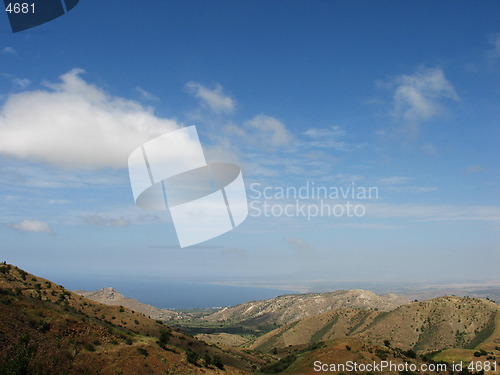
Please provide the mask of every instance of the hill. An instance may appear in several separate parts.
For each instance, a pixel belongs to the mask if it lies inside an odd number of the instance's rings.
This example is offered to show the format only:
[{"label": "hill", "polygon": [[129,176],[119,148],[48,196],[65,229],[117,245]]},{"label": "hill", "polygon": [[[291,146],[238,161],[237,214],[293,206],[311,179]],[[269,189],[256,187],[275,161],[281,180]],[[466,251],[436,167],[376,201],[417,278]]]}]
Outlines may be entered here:
[{"label": "hill", "polygon": [[384,295],[378,295],[372,292],[363,290],[341,290],[336,292],[285,295],[266,300],[249,302],[232,307],[228,307],[204,317],[203,319],[210,322],[222,322],[247,326],[266,326],[287,324],[312,316],[323,314],[342,307],[388,311],[396,308],[409,301],[404,298],[392,294]]},{"label": "hill", "polygon": [[0,373],[5,374],[159,374],[248,374],[255,368],[267,363],[272,359],[263,354],[255,354],[250,351],[221,349],[207,344],[125,307],[104,305],[71,292],[48,280],[32,275],[21,269],[5,263],[0,265]]},{"label": "hill", "polygon": [[134,311],[141,313],[153,319],[165,321],[175,319],[181,319],[186,318],[186,315],[172,310],[162,309],[142,303],[135,299],[127,298],[111,287],[107,287],[99,290],[93,291],[76,290],[74,293],[78,294],[88,299],[107,305],[122,306]]},{"label": "hill", "polygon": [[[308,346],[290,347],[274,351],[276,355],[282,357],[279,361],[261,369],[264,374],[276,373],[292,375],[337,374],[361,374],[410,375],[423,374],[458,375],[458,372],[450,371],[451,365],[442,363],[438,364],[425,358],[420,357],[411,351],[407,352],[394,348],[367,343],[359,339],[347,337],[332,340],[328,342],[321,342]],[[425,371],[417,371],[423,368],[425,365]],[[461,374],[469,374],[465,372]]]},{"label": "hill", "polygon": [[404,350],[412,350],[423,353],[451,348],[477,349],[494,350],[500,346],[500,306],[488,300],[456,297],[441,297],[432,300],[407,304],[388,312],[347,308],[340,308],[321,315],[309,317],[280,327],[260,337],[251,346],[257,350],[269,351],[274,348],[284,348],[288,346],[309,345],[322,341],[351,336],[381,345],[389,342],[391,346]]}]

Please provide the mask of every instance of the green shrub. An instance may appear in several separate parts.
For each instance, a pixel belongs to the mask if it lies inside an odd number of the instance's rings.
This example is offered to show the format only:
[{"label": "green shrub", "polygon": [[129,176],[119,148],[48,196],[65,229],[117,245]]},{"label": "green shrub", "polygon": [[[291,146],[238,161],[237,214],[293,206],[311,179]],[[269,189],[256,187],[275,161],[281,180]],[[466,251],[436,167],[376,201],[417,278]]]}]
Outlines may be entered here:
[{"label": "green shrub", "polygon": [[382,360],[386,360],[388,356],[386,352],[384,350],[380,349],[376,349],[375,353],[377,357],[378,357]]},{"label": "green shrub", "polygon": [[187,361],[190,363],[195,364],[193,365],[199,366],[199,364],[197,362],[199,355],[191,350],[189,349],[187,349],[186,352]]},{"label": "green shrub", "polygon": [[279,373],[285,370],[295,361],[297,357],[296,356],[292,354],[284,358],[277,362],[267,366],[261,368],[261,372],[262,372],[266,374],[270,374]]},{"label": "green shrub", "polygon": [[219,356],[215,355],[212,361],[213,365],[214,365],[218,368],[222,370],[224,369],[224,363],[223,365],[222,360]]}]

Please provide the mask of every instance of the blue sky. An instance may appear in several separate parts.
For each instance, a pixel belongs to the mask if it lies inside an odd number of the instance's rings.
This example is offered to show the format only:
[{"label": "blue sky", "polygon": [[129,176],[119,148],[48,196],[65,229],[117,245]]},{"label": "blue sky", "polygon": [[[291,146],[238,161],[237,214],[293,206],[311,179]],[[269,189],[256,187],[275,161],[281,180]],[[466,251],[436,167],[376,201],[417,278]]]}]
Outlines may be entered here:
[{"label": "blue sky", "polygon": [[[107,1],[98,5],[84,0],[70,13],[38,27],[12,35],[5,13],[0,17],[0,230],[2,259],[62,283],[97,278],[134,278],[277,287],[298,290],[333,288],[341,282],[363,285],[371,283],[498,281],[500,204],[498,187],[500,74],[500,3],[493,1],[406,1],[358,2],[330,1],[177,2],[154,0],[144,6],[135,1]],[[301,187],[308,183],[329,188],[377,187],[378,197],[351,203],[363,205],[363,217],[268,217],[252,215],[234,231],[191,248],[180,249],[169,213],[144,211],[134,205],[127,170],[127,157],[135,147],[174,128],[196,124],[208,161],[232,161],[242,168],[250,203],[256,199],[249,186],[263,188]],[[266,202],[277,207],[298,203],[291,197]],[[304,199],[297,204],[319,205],[318,199]],[[346,204],[346,198],[328,203]]]}]

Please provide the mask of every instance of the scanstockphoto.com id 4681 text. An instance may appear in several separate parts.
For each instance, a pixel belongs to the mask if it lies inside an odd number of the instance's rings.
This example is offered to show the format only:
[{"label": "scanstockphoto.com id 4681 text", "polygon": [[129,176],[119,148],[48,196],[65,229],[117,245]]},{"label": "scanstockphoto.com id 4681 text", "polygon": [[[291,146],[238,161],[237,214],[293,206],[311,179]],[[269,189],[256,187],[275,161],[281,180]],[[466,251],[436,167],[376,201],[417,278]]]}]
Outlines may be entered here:
[{"label": "scanstockphoto.com id 4681 text", "polygon": [[362,363],[354,361],[348,361],[344,363],[328,363],[317,360],[313,362],[313,370],[320,373],[327,372],[372,372],[376,373],[397,372],[414,372],[418,373],[425,372],[439,372],[456,371],[460,372],[466,370],[472,373],[484,371],[484,373],[492,372],[496,373],[498,366],[496,361],[473,361],[469,363],[461,361],[449,363],[423,363],[419,364],[407,362],[398,363],[384,360],[379,362],[374,361],[372,362]]}]

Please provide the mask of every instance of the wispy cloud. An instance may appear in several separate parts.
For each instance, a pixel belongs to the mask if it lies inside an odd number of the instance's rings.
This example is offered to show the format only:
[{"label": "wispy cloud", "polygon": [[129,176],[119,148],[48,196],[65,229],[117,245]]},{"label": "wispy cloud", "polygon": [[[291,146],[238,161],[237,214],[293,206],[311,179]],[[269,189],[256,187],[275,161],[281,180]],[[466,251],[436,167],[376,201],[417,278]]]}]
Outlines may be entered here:
[{"label": "wispy cloud", "polygon": [[11,46],[7,46],[3,48],[2,51],[3,54],[12,55],[16,55],[18,54],[16,50],[12,47]]},{"label": "wispy cloud", "polygon": [[130,220],[123,217],[119,218],[113,218],[105,217],[98,215],[88,215],[90,216],[79,217],[85,224],[93,226],[106,227],[125,227],[130,226],[131,222]]},{"label": "wispy cloud", "polygon": [[441,68],[430,68],[428,69],[420,69],[412,75],[402,75],[397,78],[395,82],[397,86],[394,95],[395,114],[409,121],[414,121],[427,120],[438,115],[441,111],[440,99],[447,99],[458,100],[458,97],[453,86],[445,77]]},{"label": "wispy cloud", "polygon": [[260,114],[244,122],[243,125],[237,125],[232,123],[225,126],[224,131],[225,136],[238,139],[239,143],[246,149],[247,154],[253,150],[255,152],[267,151],[271,148],[283,147],[288,145],[292,142],[293,137],[283,122],[276,118],[268,115]]},{"label": "wispy cloud", "polygon": [[441,68],[421,68],[412,74],[403,74],[388,82],[378,84],[393,89],[393,102],[392,115],[403,124],[403,131],[409,136],[414,137],[418,133],[420,124],[441,115],[446,112],[443,103],[444,100],[448,100],[457,101],[459,98],[451,82],[447,80]]},{"label": "wispy cloud", "polygon": [[104,168],[121,168],[126,166],[130,152],[148,140],[172,130],[179,128],[179,124],[174,120],[157,118],[150,109],[142,107],[139,103],[110,95],[100,88],[88,83],[81,78],[82,70],[75,69],[60,76],[60,82],[46,84],[47,90],[27,91],[9,96],[0,112],[0,153],[27,160],[42,162],[58,167],[95,169]]},{"label": "wispy cloud", "polygon": [[230,113],[234,111],[235,107],[235,101],[230,97],[224,93],[221,85],[217,84],[214,89],[210,89],[203,85],[197,82],[191,81],[186,84],[186,87],[189,93],[201,100],[203,106],[204,106],[212,111],[217,114],[226,113]]},{"label": "wispy cloud", "polygon": [[31,84],[31,80],[30,80],[26,78],[20,78],[10,74],[7,74],[3,73],[2,76],[3,76],[11,81],[12,84],[18,89],[24,90],[25,89]]},{"label": "wispy cloud", "polygon": [[414,178],[413,177],[395,176],[390,176],[392,177],[388,177],[380,178],[378,181],[379,184],[386,185],[399,185],[408,183],[414,180]]},{"label": "wispy cloud", "polygon": [[255,142],[267,144],[274,146],[281,146],[289,143],[292,138],[285,125],[279,119],[261,114],[244,123],[251,134]]},{"label": "wispy cloud", "polygon": [[422,221],[481,221],[500,222],[500,207],[492,206],[468,206],[446,205],[412,204],[387,204],[377,203],[375,204],[366,204],[367,217],[390,218],[403,218],[411,220]]},{"label": "wispy cloud", "polygon": [[7,226],[14,230],[21,232],[44,233],[53,235],[55,234],[52,229],[50,225],[46,222],[38,220],[32,219],[26,219],[19,222],[7,224]]},{"label": "wispy cloud", "polygon": [[332,126],[329,128],[311,128],[302,133],[308,138],[307,145],[322,148],[328,148],[339,151],[347,151],[351,150],[351,146],[345,141],[341,140],[346,134],[345,130],[338,126]]},{"label": "wispy cloud", "polygon": [[159,98],[153,94],[138,86],[135,88],[136,92],[138,92],[142,99],[152,101],[159,101]]},{"label": "wispy cloud", "polygon": [[384,190],[400,193],[426,193],[436,191],[440,189],[435,186],[423,186],[407,185],[415,181],[415,178],[411,177],[397,176],[391,176],[378,179],[377,183],[380,185],[385,186]]}]

